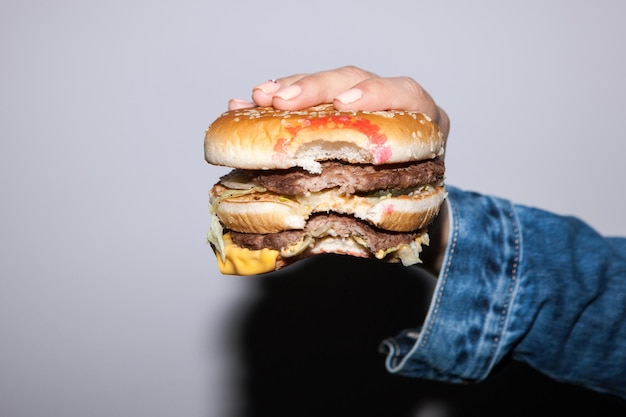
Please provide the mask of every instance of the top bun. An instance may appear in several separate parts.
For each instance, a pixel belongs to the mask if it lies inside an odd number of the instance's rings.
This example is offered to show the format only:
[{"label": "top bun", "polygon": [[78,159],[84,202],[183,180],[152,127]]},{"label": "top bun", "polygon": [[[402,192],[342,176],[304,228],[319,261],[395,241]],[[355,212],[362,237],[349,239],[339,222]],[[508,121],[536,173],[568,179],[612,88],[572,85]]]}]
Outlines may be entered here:
[{"label": "top bun", "polygon": [[284,169],[298,166],[315,173],[321,171],[320,160],[340,160],[350,163],[365,163],[378,165],[431,159],[444,153],[443,136],[438,127],[427,115],[418,112],[402,111],[337,111],[330,103],[297,111],[278,110],[270,107],[261,107],[225,112],[207,128],[204,145],[206,161],[212,164],[245,169]]}]

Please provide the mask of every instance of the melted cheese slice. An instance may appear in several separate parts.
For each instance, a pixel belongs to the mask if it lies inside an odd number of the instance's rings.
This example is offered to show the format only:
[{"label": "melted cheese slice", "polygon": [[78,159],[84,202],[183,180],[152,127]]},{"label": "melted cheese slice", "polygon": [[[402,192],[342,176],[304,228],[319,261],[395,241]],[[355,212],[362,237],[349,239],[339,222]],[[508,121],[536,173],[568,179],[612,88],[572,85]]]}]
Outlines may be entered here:
[{"label": "melted cheese slice", "polygon": [[279,252],[275,250],[264,248],[260,250],[253,250],[239,247],[233,243],[229,233],[223,235],[224,247],[224,261],[218,254],[217,261],[220,272],[227,275],[254,275],[274,271],[276,267],[276,262]]}]

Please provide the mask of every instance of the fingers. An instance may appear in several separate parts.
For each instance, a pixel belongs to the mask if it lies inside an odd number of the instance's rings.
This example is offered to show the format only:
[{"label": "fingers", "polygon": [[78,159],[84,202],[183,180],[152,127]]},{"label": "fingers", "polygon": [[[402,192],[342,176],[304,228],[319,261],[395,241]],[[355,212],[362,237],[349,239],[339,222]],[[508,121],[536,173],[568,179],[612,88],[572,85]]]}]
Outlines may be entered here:
[{"label": "fingers", "polygon": [[383,110],[396,109],[418,111],[426,113],[432,117],[436,112],[436,106],[431,96],[415,81],[408,77],[403,77],[385,78],[378,77],[368,79],[358,84],[336,96],[334,101],[335,107],[339,110]]},{"label": "fingers", "polygon": [[253,90],[253,99],[259,106],[270,105],[276,108],[286,110],[295,110],[324,103],[332,103],[335,96],[355,85],[376,75],[369,72],[353,66],[347,66],[341,68],[304,75],[296,75],[261,84]]},{"label": "fingers", "polygon": [[304,74],[297,74],[277,79],[269,80],[253,88],[252,94],[252,98],[255,103],[260,106],[273,106],[273,101],[276,93],[283,89],[283,95],[285,90],[292,86],[299,80],[307,76]]},{"label": "fingers", "polygon": [[253,88],[252,95],[252,101],[243,100],[241,99],[231,99],[228,104],[228,110],[236,110],[258,106],[272,106],[275,93],[282,88],[288,87],[300,79],[306,76],[305,74],[297,74],[290,76],[266,81]]},{"label": "fingers", "polygon": [[236,110],[254,107],[257,105],[253,102],[248,101],[234,98],[228,101],[228,110]]}]

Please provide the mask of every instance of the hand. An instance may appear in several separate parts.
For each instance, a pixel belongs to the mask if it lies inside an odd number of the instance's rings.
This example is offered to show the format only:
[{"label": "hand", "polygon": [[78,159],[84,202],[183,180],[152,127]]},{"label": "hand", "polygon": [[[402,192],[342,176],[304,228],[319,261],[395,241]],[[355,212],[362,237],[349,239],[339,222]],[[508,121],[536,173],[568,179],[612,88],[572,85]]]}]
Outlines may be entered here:
[{"label": "hand", "polygon": [[448,116],[435,102],[419,83],[408,77],[397,77],[385,78],[353,66],[347,66],[341,68],[309,74],[297,74],[265,82],[252,89],[252,102],[238,99],[229,100],[229,110],[259,106],[271,106],[283,110],[296,110],[325,103],[332,103],[337,110],[365,110],[372,111],[393,109],[418,111],[426,114],[437,122],[446,140],[450,125]]},{"label": "hand", "polygon": [[[252,89],[252,101],[231,98],[228,105],[229,110],[233,110],[258,106],[271,106],[283,110],[295,110],[326,103],[332,103],[337,110],[363,110],[372,111],[392,109],[418,111],[426,114],[438,124],[445,140],[448,136],[450,125],[449,119],[444,110],[440,108],[420,84],[408,77],[397,77],[385,78],[353,66],[347,66],[341,68],[309,74],[297,74],[265,82]],[[449,221],[447,211],[447,205],[443,203],[440,214],[429,228],[431,243],[423,252],[424,266],[438,275],[448,242]]]}]

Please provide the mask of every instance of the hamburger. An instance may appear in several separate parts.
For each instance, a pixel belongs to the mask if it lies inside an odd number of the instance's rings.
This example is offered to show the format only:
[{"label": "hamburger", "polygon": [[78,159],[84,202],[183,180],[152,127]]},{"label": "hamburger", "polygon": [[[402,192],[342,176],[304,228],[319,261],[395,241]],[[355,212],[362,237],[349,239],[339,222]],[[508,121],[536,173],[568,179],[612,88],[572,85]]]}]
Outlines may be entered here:
[{"label": "hamburger", "polygon": [[420,262],[421,246],[429,243],[427,227],[438,213],[446,195],[444,183],[444,140],[438,126],[425,114],[407,111],[338,111],[330,104],[290,112],[265,106],[226,112],[211,123],[206,132],[204,144],[206,162],[231,168],[209,191],[211,224],[207,239],[215,253],[220,271],[225,274],[250,275],[275,271],[304,258],[323,253],[333,253],[412,265]]}]

